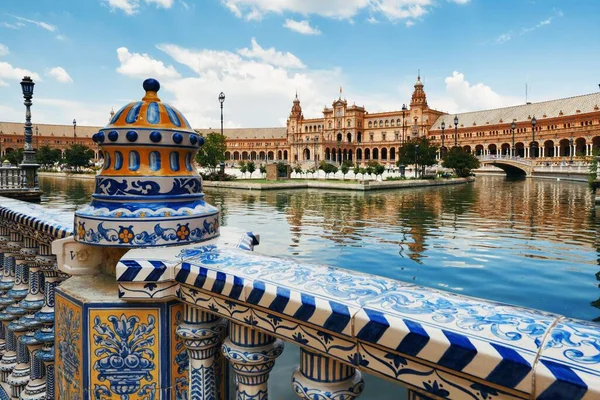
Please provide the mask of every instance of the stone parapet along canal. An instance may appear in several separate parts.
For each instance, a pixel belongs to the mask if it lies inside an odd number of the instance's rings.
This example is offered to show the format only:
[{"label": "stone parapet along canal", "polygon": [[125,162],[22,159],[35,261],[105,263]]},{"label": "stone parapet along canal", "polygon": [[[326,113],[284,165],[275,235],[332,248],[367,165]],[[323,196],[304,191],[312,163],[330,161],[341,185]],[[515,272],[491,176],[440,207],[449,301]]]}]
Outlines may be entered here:
[{"label": "stone parapet along canal", "polygon": [[[596,215],[593,196],[585,183],[533,179],[511,180],[504,177],[480,176],[472,183],[450,186],[367,192],[344,192],[315,189],[281,190],[261,192],[213,188],[205,188],[206,201],[222,209],[222,224],[251,230],[261,235],[261,244],[256,251],[271,255],[296,257],[306,261],[327,264],[384,276],[438,289],[559,313],[566,316],[588,320],[600,319],[599,250],[600,215]],[[41,201],[49,207],[71,209],[87,204],[94,187],[94,181],[49,177],[40,177],[41,187],[46,194]],[[289,385],[289,377],[298,360],[298,349],[287,343],[287,349],[280,359],[270,381],[273,399],[295,399]],[[404,391],[396,385],[370,377],[366,381],[366,385],[378,385],[378,390],[367,390],[362,398],[402,398]]]}]

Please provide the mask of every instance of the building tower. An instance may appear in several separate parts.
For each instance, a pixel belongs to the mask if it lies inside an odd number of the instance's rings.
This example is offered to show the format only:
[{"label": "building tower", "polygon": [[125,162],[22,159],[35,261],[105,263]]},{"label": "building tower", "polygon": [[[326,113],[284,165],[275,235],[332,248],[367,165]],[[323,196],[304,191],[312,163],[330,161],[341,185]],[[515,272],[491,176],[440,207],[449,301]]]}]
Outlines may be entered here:
[{"label": "building tower", "polygon": [[410,125],[407,132],[412,138],[424,135],[425,133],[424,128],[428,123],[426,113],[429,108],[427,103],[426,94],[423,89],[424,85],[421,81],[419,72],[417,80],[414,86],[414,91],[412,95],[410,106]]},{"label": "building tower", "polygon": [[297,161],[299,160],[299,135],[301,132],[303,116],[300,101],[296,92],[290,114],[287,121],[287,135],[288,143],[292,145],[291,151],[294,156],[294,160]]}]

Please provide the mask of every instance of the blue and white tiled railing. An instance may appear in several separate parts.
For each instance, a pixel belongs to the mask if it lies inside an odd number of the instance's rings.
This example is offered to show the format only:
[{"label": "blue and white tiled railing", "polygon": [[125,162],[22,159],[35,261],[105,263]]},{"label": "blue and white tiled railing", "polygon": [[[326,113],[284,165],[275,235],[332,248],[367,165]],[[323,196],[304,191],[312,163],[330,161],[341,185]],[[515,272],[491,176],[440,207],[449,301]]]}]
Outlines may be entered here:
[{"label": "blue and white tiled railing", "polygon": [[[129,250],[120,260],[115,271],[119,297],[126,301],[178,301],[184,303],[184,314],[176,332],[187,348],[190,391],[188,398],[219,398],[222,394],[223,359],[227,360],[236,378],[237,399],[266,399],[268,378],[286,341],[300,345],[300,365],[292,377],[292,389],[300,398],[349,400],[359,397],[365,388],[362,377],[366,373],[386,378],[411,388],[411,399],[600,399],[600,325],[569,319],[562,316],[453,294],[358,272],[261,255],[251,251],[259,239],[250,233],[222,236],[202,244],[177,247]],[[9,199],[0,199],[0,251],[1,255],[0,302],[0,380],[12,397],[25,399],[54,398],[54,287],[67,277],[59,272],[49,246],[54,240],[72,236],[73,214]]]},{"label": "blue and white tiled railing", "polygon": [[[290,259],[270,257],[238,249],[207,245],[163,249],[158,257],[141,250],[132,250],[116,265],[121,299],[180,300],[188,310],[198,310],[210,318],[196,320],[186,326],[215,328],[220,320],[229,320],[229,338],[222,343],[223,353],[238,375],[238,398],[263,398],[266,394],[266,380],[276,358],[281,352],[281,339],[301,346],[301,365],[292,378],[293,389],[299,397],[310,399],[353,399],[363,391],[362,372],[390,379],[409,387],[417,398],[490,399],[600,399],[600,325],[574,320],[553,314],[439,291],[381,277],[324,266],[303,264]],[[201,379],[196,379],[196,389],[205,391]]]},{"label": "blue and white tiled railing", "polygon": [[33,399],[53,399],[54,341],[54,287],[68,277],[57,270],[56,258],[51,251],[52,242],[72,235],[73,213],[59,210],[50,210],[41,206],[17,200],[0,197],[0,375],[0,399],[8,398]]}]

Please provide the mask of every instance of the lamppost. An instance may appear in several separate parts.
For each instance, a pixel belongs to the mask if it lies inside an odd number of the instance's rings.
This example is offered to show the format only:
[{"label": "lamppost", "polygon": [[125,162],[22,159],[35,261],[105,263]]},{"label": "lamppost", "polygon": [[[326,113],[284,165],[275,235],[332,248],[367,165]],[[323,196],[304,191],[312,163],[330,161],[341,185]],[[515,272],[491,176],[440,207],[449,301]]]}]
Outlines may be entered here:
[{"label": "lamppost", "polygon": [[221,117],[221,134],[223,137],[223,106],[225,99],[225,94],[222,92],[221,91],[218,98],[220,103]]},{"label": "lamppost", "polygon": [[22,88],[22,93],[25,100],[24,104],[26,107],[26,119],[24,133],[24,157],[20,167],[24,170],[23,179],[23,183],[24,187],[38,189],[37,168],[40,166],[35,163],[35,152],[33,151],[32,140],[32,134],[31,111],[33,93],[35,84],[29,76],[25,76],[20,83]]},{"label": "lamppost", "polygon": [[267,152],[268,143],[265,142],[264,147],[265,145],[265,164],[269,163],[268,162],[268,150]]},{"label": "lamppost", "polygon": [[[221,92],[218,97],[219,103],[220,101],[221,121],[221,137],[224,141],[223,122],[223,106],[225,99],[225,93]],[[221,174],[225,174],[225,165],[224,161],[221,161],[219,165]]]},{"label": "lamppost", "polygon": [[531,158],[535,159],[536,157],[536,150],[535,133],[535,129],[537,122],[537,121],[534,115],[531,121],[532,129],[532,134],[531,153]]},{"label": "lamppost", "polygon": [[418,154],[419,149],[419,145],[417,143],[415,146],[415,178],[418,178],[418,160],[419,152]]},{"label": "lamppost", "polygon": [[441,143],[440,158],[443,158],[444,154],[444,138],[445,134],[444,133],[445,127],[445,123],[446,122],[442,121],[441,126],[441,132],[442,130],[441,139]]},{"label": "lamppost", "polygon": [[76,121],[77,120],[73,119],[73,130],[74,134],[73,139],[73,144],[77,143],[76,142]]},{"label": "lamppost", "polygon": [[402,144],[404,144],[405,138],[405,114],[407,110],[406,104],[403,104],[402,109]]},{"label": "lamppost", "polygon": [[457,115],[455,115],[454,120],[455,129],[454,138],[454,147],[457,147],[457,133],[458,119]]},{"label": "lamppost", "polygon": [[572,135],[572,133],[569,141],[570,145],[569,154],[570,152],[570,164],[574,163],[573,162],[574,144],[574,139]]},{"label": "lamppost", "polygon": [[514,120],[513,121],[511,125],[512,140],[511,157],[515,157],[515,134],[516,124]]},{"label": "lamppost", "polygon": [[317,134],[314,138],[313,151],[313,155],[315,166],[317,165],[316,147],[319,137]]},{"label": "lamppost", "polygon": [[35,130],[36,134],[36,150],[39,151],[39,132],[38,127],[37,125]]}]

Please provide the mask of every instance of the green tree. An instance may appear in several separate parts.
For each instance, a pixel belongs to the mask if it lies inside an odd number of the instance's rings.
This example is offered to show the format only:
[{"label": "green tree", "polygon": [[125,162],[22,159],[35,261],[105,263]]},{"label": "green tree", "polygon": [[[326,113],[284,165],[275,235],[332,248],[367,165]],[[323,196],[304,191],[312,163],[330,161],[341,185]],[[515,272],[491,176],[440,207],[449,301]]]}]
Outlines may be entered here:
[{"label": "green tree", "polygon": [[23,157],[23,147],[5,154],[5,159],[9,161],[11,164],[16,166],[22,163]]},{"label": "green tree", "polygon": [[315,179],[314,178],[314,175],[317,170],[316,171],[315,167],[313,167],[309,168],[306,172],[308,173],[306,174],[311,174],[311,178]]},{"label": "green tree", "polygon": [[348,173],[350,168],[349,167],[346,163],[343,163],[341,166],[340,170],[343,176],[343,179],[345,179],[345,175]]},{"label": "green tree", "polygon": [[266,177],[266,165],[262,164],[259,166],[259,170],[261,174],[262,177],[263,173]]},{"label": "green tree", "polygon": [[354,165],[353,172],[355,176],[355,179],[357,179],[357,176],[360,172],[360,168],[357,163],[357,165],[355,167]]},{"label": "green tree", "polygon": [[385,172],[385,168],[384,165],[377,163],[376,162],[373,168],[377,179],[377,176],[383,176],[381,175]]},{"label": "green tree", "polygon": [[479,160],[472,154],[467,152],[460,147],[452,147],[444,156],[442,163],[442,167],[453,169],[456,175],[460,177],[465,177],[470,175],[471,170],[479,168],[480,164]]},{"label": "green tree", "polygon": [[84,145],[78,144],[72,144],[65,152],[65,164],[70,167],[78,169],[82,167],[87,167],[90,165],[91,161],[94,156],[94,151],[88,147]]},{"label": "green tree", "polygon": [[250,178],[252,178],[252,173],[256,170],[256,166],[254,162],[252,161],[250,161],[246,163],[246,167],[248,172],[250,173]]},{"label": "green tree", "polygon": [[367,174],[371,177],[372,173],[373,175],[374,170],[373,166],[369,164],[365,169],[365,173]]},{"label": "green tree", "polygon": [[245,161],[240,161],[239,163],[240,171],[243,175],[245,178],[245,173],[246,173],[248,169],[247,170],[247,165]]},{"label": "green tree", "polygon": [[62,157],[62,152],[58,149],[54,149],[46,145],[39,148],[36,154],[36,161],[43,167],[47,168],[51,166],[60,161]]},{"label": "green tree", "polygon": [[210,132],[204,139],[204,144],[200,147],[196,157],[197,162],[202,166],[208,168],[211,173],[215,173],[218,165],[225,160],[226,142],[226,138],[225,136],[215,132]]},{"label": "green tree", "polygon": [[409,165],[430,166],[436,164],[436,159],[437,147],[431,144],[427,138],[418,138],[405,142],[400,148],[398,152],[398,157],[397,166],[402,165]]}]

